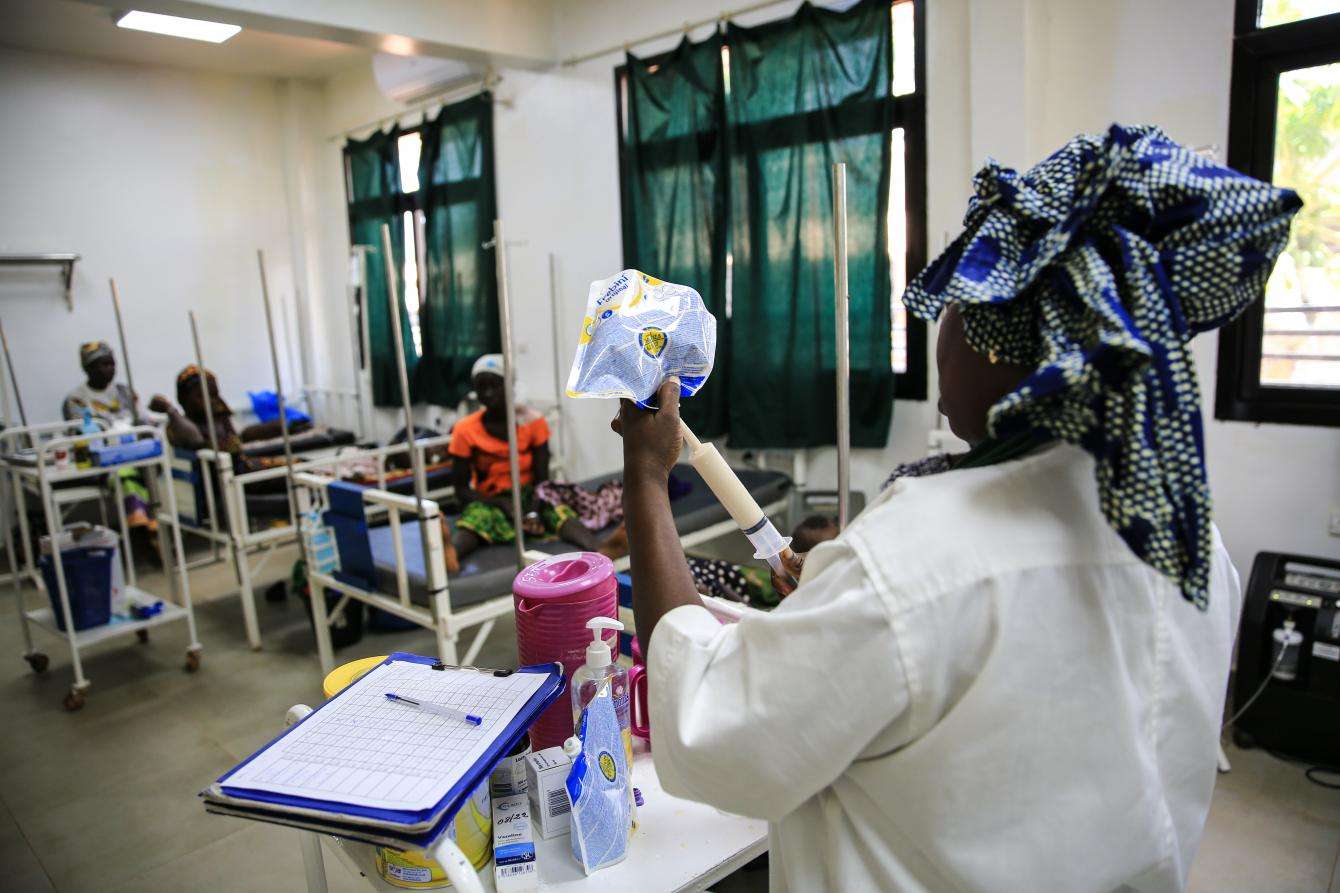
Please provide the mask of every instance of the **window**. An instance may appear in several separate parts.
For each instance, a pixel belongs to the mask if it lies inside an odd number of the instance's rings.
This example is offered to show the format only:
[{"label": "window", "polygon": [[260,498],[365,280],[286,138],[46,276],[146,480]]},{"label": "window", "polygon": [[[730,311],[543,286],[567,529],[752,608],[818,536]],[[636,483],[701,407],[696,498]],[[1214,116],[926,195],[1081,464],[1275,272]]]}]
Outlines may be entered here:
[{"label": "window", "polygon": [[1238,170],[1298,191],[1305,204],[1293,223],[1290,239],[1267,284],[1264,301],[1250,309],[1220,336],[1216,416],[1223,419],[1340,426],[1340,0],[1238,0],[1235,28],[1228,163]]},{"label": "window", "polygon": [[[923,0],[896,0],[890,6],[890,26],[893,40],[889,100],[894,110],[891,137],[887,242],[891,288],[891,365],[896,375],[896,398],[924,400],[927,394],[927,330],[924,321],[909,317],[900,299],[908,283],[926,264],[926,164],[925,131],[924,18]],[[638,163],[664,166],[709,165],[717,149],[711,135],[697,134],[698,154],[683,152],[684,135],[670,126],[663,144],[642,143]],[[628,222],[634,215],[628,194],[626,144],[638,141],[630,135],[629,84],[624,65],[616,69],[615,84],[621,142],[621,186],[623,190],[625,258],[630,257],[629,244],[639,238]],[[725,274],[723,309],[726,318],[732,317],[734,278],[738,264],[729,236],[720,240]],[[729,46],[720,46],[722,91],[727,98],[731,92]],[[685,193],[689,183],[702,187],[681,173],[675,181]],[[683,64],[683,54],[694,51],[682,48],[665,56]],[[661,63],[648,64],[647,73],[657,73]],[[792,145],[779,143],[769,148],[786,151]],[[701,247],[689,239],[682,239],[681,245]],[[830,238],[825,228],[818,240]],[[677,225],[694,227],[693,221]],[[697,87],[706,91],[705,81]]]}]

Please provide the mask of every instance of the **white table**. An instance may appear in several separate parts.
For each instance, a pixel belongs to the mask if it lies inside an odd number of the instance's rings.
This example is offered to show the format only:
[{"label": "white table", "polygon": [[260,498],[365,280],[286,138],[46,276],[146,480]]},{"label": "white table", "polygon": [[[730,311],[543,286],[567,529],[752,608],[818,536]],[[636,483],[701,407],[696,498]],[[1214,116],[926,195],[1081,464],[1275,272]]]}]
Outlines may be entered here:
[{"label": "white table", "polygon": [[[650,753],[643,749],[635,753],[633,778],[645,801],[638,811],[638,827],[624,861],[587,877],[571,853],[570,835],[535,840],[541,890],[592,893],[600,891],[702,891],[767,851],[767,823],[726,813],[706,805],[673,797],[662,790]],[[375,890],[399,891],[378,877],[371,845],[322,837],[348,867],[361,873]],[[485,890],[494,891],[492,861],[479,874]]]}]

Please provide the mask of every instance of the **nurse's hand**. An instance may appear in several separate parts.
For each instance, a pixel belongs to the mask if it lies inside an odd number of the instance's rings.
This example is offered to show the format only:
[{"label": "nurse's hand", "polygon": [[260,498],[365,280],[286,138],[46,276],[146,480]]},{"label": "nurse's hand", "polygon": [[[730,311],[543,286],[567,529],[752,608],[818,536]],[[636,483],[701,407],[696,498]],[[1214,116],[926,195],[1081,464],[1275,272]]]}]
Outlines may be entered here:
[{"label": "nurse's hand", "polygon": [[665,380],[658,391],[656,400],[659,410],[641,410],[631,400],[621,400],[619,412],[611,423],[612,429],[623,437],[625,478],[637,476],[650,477],[664,482],[679,458],[682,446],[682,434],[680,428],[679,401],[680,383],[676,377]]}]

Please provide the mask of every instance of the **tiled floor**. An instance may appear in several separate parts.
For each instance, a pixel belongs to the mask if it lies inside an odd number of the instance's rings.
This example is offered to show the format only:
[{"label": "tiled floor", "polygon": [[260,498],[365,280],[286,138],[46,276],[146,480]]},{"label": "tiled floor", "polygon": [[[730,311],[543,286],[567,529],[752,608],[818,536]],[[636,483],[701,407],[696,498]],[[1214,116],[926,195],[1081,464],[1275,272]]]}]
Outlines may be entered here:
[{"label": "tiled floor", "polygon": [[[86,708],[69,715],[59,705],[72,673],[62,643],[37,630],[39,645],[52,657],[49,672],[36,677],[20,659],[21,638],[6,590],[0,595],[0,718],[0,890],[274,891],[303,889],[301,862],[292,833],[205,814],[195,794],[220,773],[276,733],[290,704],[320,699],[320,677],[308,622],[300,602],[259,603],[265,649],[258,654],[247,650],[237,598],[208,598],[232,587],[226,566],[196,571],[192,588],[204,603],[197,610],[205,651],[202,671],[192,676],[181,671],[187,633],[181,624],[155,630],[148,645],[129,639],[98,646],[84,663],[92,683]],[[1234,772],[1220,778],[1201,851],[1193,869],[1190,889],[1198,892],[1340,893],[1335,867],[1340,851],[1340,793],[1310,785],[1297,768],[1259,753],[1229,750]],[[370,634],[340,658],[399,650],[432,651],[428,633]],[[483,666],[514,662],[512,629],[500,624],[478,659]],[[326,864],[333,891],[367,889],[331,858]],[[721,885],[733,891],[766,889],[765,872],[753,872]],[[288,556],[271,561],[265,577],[276,580],[287,569]],[[30,606],[44,597],[28,590]]]}]

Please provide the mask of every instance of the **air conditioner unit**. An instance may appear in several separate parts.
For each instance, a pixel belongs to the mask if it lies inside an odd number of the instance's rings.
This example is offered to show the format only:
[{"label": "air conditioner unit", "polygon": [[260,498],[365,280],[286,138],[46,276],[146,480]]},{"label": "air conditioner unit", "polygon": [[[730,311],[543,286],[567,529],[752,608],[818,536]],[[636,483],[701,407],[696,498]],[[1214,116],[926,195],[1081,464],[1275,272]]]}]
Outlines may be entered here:
[{"label": "air conditioner unit", "polygon": [[399,103],[408,104],[481,79],[485,73],[482,66],[457,60],[422,56],[400,56],[378,52],[372,56],[373,75],[380,91],[388,98]]}]

